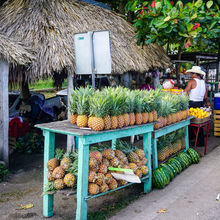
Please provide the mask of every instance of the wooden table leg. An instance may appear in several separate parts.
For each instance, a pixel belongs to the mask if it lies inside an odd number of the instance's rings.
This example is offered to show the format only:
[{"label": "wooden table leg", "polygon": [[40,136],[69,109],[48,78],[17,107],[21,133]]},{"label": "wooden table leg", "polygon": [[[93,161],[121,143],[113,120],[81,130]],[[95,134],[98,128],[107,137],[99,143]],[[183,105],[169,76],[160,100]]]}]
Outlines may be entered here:
[{"label": "wooden table leg", "polygon": [[189,148],[189,139],[188,126],[186,126],[185,129],[185,150],[187,151]]},{"label": "wooden table leg", "polygon": [[195,143],[195,148],[197,146],[197,142],[200,128],[198,125],[197,129]]},{"label": "wooden table leg", "polygon": [[153,165],[153,170],[157,169],[158,167],[158,162],[157,147],[157,139],[155,138],[153,138],[152,144],[153,142],[152,151]]},{"label": "wooden table leg", "polygon": [[207,129],[206,140],[204,154],[208,153],[207,152],[207,144],[209,131],[210,123],[207,124]]},{"label": "wooden table leg", "polygon": [[[48,160],[54,157],[54,152],[55,138],[55,134],[49,131],[45,130],[43,131],[44,139],[44,187],[47,183],[48,185],[47,172],[48,172],[47,165]],[[52,195],[48,195],[48,194],[43,196],[43,214],[45,217],[49,217],[53,216],[53,206],[54,196]]]},{"label": "wooden table leg", "polygon": [[144,182],[144,193],[147,193],[151,191],[152,187],[152,176],[151,159],[151,132],[147,133],[146,132],[143,136],[143,149],[145,153],[145,157],[147,158],[147,166],[149,170],[149,179],[145,181]]},{"label": "wooden table leg", "polygon": [[88,195],[88,173],[89,167],[88,169],[89,163],[89,144],[85,144],[85,140],[83,138],[79,137],[79,147],[78,154],[79,152],[78,159],[78,169],[77,188],[77,205],[76,216],[76,220],[86,220],[87,218],[87,202],[85,199]]}]

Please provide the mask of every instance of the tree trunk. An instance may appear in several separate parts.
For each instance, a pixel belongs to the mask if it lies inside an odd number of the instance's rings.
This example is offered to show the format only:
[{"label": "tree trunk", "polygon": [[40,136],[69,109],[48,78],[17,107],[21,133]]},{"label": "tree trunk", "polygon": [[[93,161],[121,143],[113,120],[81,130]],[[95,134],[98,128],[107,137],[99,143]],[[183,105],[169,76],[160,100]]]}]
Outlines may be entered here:
[{"label": "tree trunk", "polygon": [[216,65],[217,65],[216,72],[216,83],[219,79],[220,71],[220,44],[219,42],[218,53],[218,59]]},{"label": "tree trunk", "polygon": [[[179,87],[180,83],[180,64],[182,63],[178,62],[176,68],[176,72],[177,84]],[[181,59],[181,55],[182,49],[179,45],[178,54],[178,61],[182,60]]]},{"label": "tree trunk", "polygon": [[21,88],[21,96],[24,101],[28,101],[30,97],[30,92],[28,82],[25,78],[25,75],[23,75],[21,86],[20,90]]}]

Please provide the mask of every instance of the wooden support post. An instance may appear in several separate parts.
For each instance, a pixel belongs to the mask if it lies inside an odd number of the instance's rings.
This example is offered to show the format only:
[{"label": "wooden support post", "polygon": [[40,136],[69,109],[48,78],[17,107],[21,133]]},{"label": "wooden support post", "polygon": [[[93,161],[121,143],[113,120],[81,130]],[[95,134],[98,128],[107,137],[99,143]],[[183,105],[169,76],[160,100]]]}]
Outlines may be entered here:
[{"label": "wooden support post", "polygon": [[2,159],[5,163],[7,168],[9,165],[9,158],[8,139],[8,131],[9,117],[9,113],[8,94],[8,81],[9,69],[9,65],[6,61],[0,60],[0,160]]},{"label": "wooden support post", "polygon": [[[48,183],[47,174],[48,170],[47,167],[47,161],[54,157],[54,152],[55,138],[55,134],[52,132],[45,130],[43,131],[44,139],[44,186]],[[52,195],[48,195],[48,194],[43,196],[43,214],[45,217],[49,217],[53,216],[53,204],[54,196]]]},{"label": "wooden support post", "polygon": [[88,173],[89,167],[88,169],[89,163],[89,144],[85,144],[85,139],[81,137],[79,137],[79,143],[78,147],[79,147],[78,153],[79,151],[78,164],[78,169],[77,188],[77,205],[76,216],[76,220],[86,220],[87,218],[87,202],[85,199],[88,195]]},{"label": "wooden support post", "polygon": [[189,148],[189,137],[188,130],[188,126],[186,126],[185,129],[185,150],[187,151]]},{"label": "wooden support post", "polygon": [[157,147],[157,139],[155,138],[153,138],[153,142],[152,151],[153,158],[155,158],[153,161],[153,170],[157,169],[158,167],[158,162]]},{"label": "wooden support post", "polygon": [[145,157],[147,158],[147,166],[149,170],[149,179],[148,181],[144,181],[144,193],[147,193],[151,191],[152,187],[152,176],[151,159],[151,133],[149,132],[150,133],[145,133],[143,136],[143,149],[145,153]]},{"label": "wooden support post", "polygon": [[[74,88],[73,83],[73,78],[69,73],[68,76],[68,83],[67,94],[68,106],[70,105],[71,97],[72,92]],[[75,141],[74,136],[70,135],[67,135],[67,151],[70,152],[74,150],[75,150]],[[68,119],[69,121],[70,113],[69,108],[68,110]]]}]

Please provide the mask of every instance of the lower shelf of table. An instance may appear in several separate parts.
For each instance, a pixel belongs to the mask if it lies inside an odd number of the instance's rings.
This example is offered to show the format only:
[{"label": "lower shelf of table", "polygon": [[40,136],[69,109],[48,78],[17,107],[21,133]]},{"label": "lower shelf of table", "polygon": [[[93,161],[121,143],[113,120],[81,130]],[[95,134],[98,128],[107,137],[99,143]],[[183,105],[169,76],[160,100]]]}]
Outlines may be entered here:
[{"label": "lower shelf of table", "polygon": [[[129,186],[134,184],[136,183],[130,183],[126,184],[127,185],[117,187],[116,189],[110,190],[106,192],[95,195],[89,196],[84,199],[87,200],[88,200],[102,196],[107,194],[121,189]],[[149,175],[147,175],[142,178],[141,179],[142,182],[147,179],[149,179]]]},{"label": "lower shelf of table", "polygon": [[176,156],[177,156],[177,154],[186,150],[185,148],[183,149],[182,149],[175,153],[171,155],[164,160],[162,161],[158,161],[158,165],[159,165],[166,162],[170,159]]},{"label": "lower shelf of table", "polygon": [[[120,186],[115,189],[107,191],[107,192],[96,194],[98,195],[90,195],[84,199],[87,200],[88,200],[102,196],[107,194],[121,189],[129,186],[134,184],[136,183],[129,183],[123,186]],[[62,190],[52,191],[44,194],[47,194],[52,195],[57,193],[60,194],[67,196],[75,195],[77,192],[77,190],[65,189]],[[148,179],[149,179],[149,174],[148,174],[142,178],[141,179],[142,182]]]}]

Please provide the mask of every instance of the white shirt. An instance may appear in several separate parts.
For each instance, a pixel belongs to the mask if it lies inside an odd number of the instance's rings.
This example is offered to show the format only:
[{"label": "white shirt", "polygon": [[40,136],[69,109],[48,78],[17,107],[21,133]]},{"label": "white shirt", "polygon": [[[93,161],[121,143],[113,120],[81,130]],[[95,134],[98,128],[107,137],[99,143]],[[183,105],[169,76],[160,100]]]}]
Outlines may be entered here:
[{"label": "white shirt", "polygon": [[197,84],[195,88],[190,90],[189,95],[189,97],[190,101],[194,101],[196,102],[203,101],[204,99],[205,94],[206,90],[205,81],[203,79],[199,79],[195,78],[193,79],[195,80]]}]

